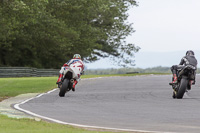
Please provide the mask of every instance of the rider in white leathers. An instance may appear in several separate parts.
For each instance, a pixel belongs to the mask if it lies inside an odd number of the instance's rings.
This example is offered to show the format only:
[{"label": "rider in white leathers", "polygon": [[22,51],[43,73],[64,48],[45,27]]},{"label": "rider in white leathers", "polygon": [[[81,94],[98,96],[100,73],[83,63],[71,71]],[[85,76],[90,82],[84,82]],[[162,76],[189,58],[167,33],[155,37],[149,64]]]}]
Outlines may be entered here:
[{"label": "rider in white leathers", "polygon": [[83,73],[84,68],[84,64],[82,60],[81,61],[81,56],[78,54],[76,54],[72,57],[74,58],[70,60],[62,66],[60,72],[59,77],[56,83],[57,85],[58,83],[58,88],[60,88],[61,83],[62,85],[62,80],[61,80],[63,76],[65,68],[68,67],[78,67],[78,71],[80,72],[80,76],[78,73],[78,79],[74,80],[73,86],[72,87],[72,91],[75,91],[75,86],[78,82],[82,73]]}]

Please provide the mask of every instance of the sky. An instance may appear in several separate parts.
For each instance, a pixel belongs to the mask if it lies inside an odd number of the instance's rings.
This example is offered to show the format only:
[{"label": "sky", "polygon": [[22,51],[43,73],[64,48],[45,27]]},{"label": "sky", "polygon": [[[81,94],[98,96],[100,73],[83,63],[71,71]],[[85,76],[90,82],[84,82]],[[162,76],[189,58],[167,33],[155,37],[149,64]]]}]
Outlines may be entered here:
[{"label": "sky", "polygon": [[[178,51],[182,54],[188,50],[194,50],[194,52],[200,52],[200,16],[199,18],[200,10],[200,0],[136,0],[139,6],[131,8],[128,12],[129,16],[128,21],[129,23],[133,23],[133,27],[135,31],[132,35],[128,36],[126,40],[129,43],[133,43],[141,48],[139,52],[135,54],[136,67],[142,67],[145,65],[141,63],[146,61],[140,58],[146,59],[144,56],[148,56],[147,52],[148,53],[157,53],[158,57],[162,58],[162,56],[166,56],[168,52],[174,52]],[[101,59],[101,60],[87,65],[90,69],[97,68],[119,68],[119,67],[112,65],[108,59]],[[145,64],[147,68],[148,67],[158,66],[159,64],[154,64],[150,62],[149,64]],[[137,65],[137,62],[141,62],[140,65]],[[162,62],[160,64],[162,67]],[[182,55],[178,55],[181,57]]]},{"label": "sky", "polygon": [[165,51],[176,51],[192,49],[193,50],[200,50],[200,16],[199,18],[200,10],[200,0],[137,0],[139,6],[133,8],[129,10],[129,17],[128,22],[133,23],[133,27],[137,31],[131,35],[133,36],[128,37],[127,41],[135,44],[140,47],[141,47],[141,51],[153,51],[158,52]]},{"label": "sky", "polygon": [[141,51],[176,51],[192,49],[195,50],[200,50],[200,16],[199,18],[200,10],[200,0],[137,0],[139,6],[131,8],[129,12],[129,17],[128,22],[133,23],[133,27],[137,31],[131,35],[133,36],[128,37],[127,41],[132,42],[138,46],[141,47]]}]

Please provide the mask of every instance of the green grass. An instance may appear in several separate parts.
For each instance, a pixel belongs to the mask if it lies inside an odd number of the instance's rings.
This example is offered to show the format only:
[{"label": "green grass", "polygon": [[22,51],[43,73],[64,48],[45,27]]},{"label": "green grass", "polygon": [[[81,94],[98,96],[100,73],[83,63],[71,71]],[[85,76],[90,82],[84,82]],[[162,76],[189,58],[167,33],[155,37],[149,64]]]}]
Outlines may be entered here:
[{"label": "green grass", "polygon": [[[8,118],[7,116],[1,115],[0,116],[0,133],[100,133],[97,131],[90,131],[79,128],[75,128],[71,126],[64,125],[55,123],[51,123],[43,121],[37,121],[29,119],[20,119]],[[107,132],[101,132],[104,133],[109,133]]]},{"label": "green grass", "polygon": [[50,90],[57,87],[56,86],[57,77],[25,77],[23,78],[0,78],[0,97],[11,97],[16,96],[20,94],[29,93],[41,93]]}]

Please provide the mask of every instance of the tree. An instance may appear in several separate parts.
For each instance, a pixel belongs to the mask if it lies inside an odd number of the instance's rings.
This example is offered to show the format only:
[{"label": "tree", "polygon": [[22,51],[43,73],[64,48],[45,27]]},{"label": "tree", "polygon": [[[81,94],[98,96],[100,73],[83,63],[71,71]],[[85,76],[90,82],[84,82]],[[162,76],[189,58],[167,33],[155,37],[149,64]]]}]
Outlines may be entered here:
[{"label": "tree", "polygon": [[126,22],[128,16],[127,11],[131,6],[136,6],[136,2],[133,0],[30,0],[4,0],[0,2],[0,57],[0,66],[27,66],[49,68],[57,68],[59,67],[76,53],[80,53],[85,62],[90,62],[95,61],[100,57],[107,57],[111,56],[111,58],[117,59],[119,64],[124,66],[128,64],[134,65],[133,57],[135,52],[136,52],[140,49],[133,44],[126,44],[125,39],[127,36],[134,32],[132,25]]},{"label": "tree", "polygon": [[92,0],[61,0],[49,0],[48,8],[53,16],[54,16],[58,19],[62,19],[66,24],[78,34],[78,38],[73,39],[72,44],[70,48],[71,50],[69,55],[72,56],[73,53],[80,53],[84,57],[85,61],[94,61],[98,59],[98,57],[107,57],[111,55],[114,59],[118,58],[122,59],[117,62],[121,65],[129,64],[134,62],[132,58],[135,52],[139,51],[139,47],[137,47],[133,44],[128,44],[124,41],[127,36],[134,32],[132,25],[125,22],[128,16],[127,11],[130,6],[135,6],[136,2],[133,0],[100,0],[96,1]]},{"label": "tree", "polygon": [[60,54],[61,45],[68,40],[62,36],[69,34],[67,29],[66,31],[65,25],[62,21],[55,19],[50,13],[46,12],[46,6],[49,2],[46,0],[31,0],[33,1],[25,0],[11,0],[9,1],[4,1],[1,5],[1,18],[0,22],[2,31],[0,33],[4,36],[1,36],[0,41],[1,61],[0,66],[28,66],[50,68],[56,68],[59,61],[56,57],[57,55],[64,56]]}]

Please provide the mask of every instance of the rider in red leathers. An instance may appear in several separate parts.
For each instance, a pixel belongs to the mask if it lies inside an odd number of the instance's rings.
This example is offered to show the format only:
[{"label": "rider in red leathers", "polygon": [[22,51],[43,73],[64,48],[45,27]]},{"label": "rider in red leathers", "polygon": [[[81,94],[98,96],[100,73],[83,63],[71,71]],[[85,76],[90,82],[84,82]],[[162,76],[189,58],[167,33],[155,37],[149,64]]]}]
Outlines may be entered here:
[{"label": "rider in red leathers", "polygon": [[[74,58],[70,60],[62,66],[60,71],[59,74],[60,72],[59,77],[56,83],[57,85],[58,83],[58,88],[60,88],[60,86],[62,83],[62,79],[64,72],[64,71],[66,67],[70,67],[72,65],[77,64],[75,63],[83,64],[79,66],[80,68],[79,69],[81,72],[82,75],[84,68],[84,64],[82,60],[81,61],[81,56],[78,54],[76,54],[72,57]],[[79,78],[80,79],[80,75],[78,80],[74,80],[73,86],[72,87],[72,91],[75,91],[75,86],[78,82]]]}]

